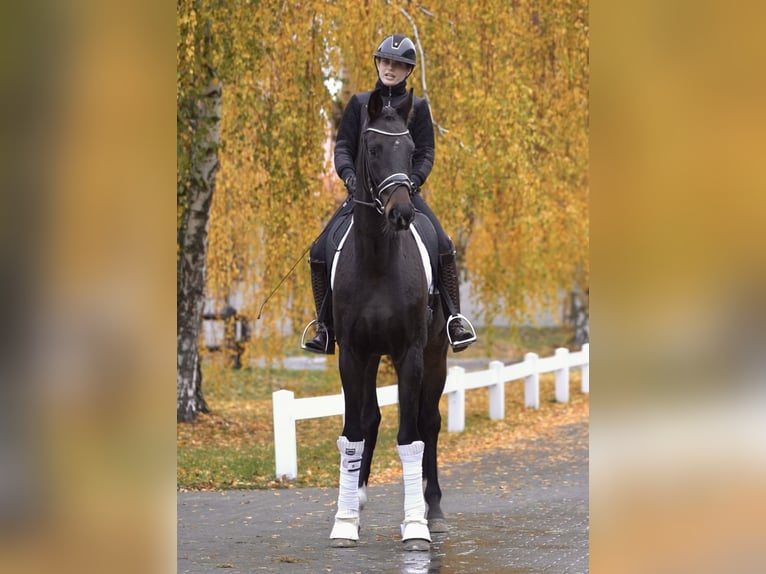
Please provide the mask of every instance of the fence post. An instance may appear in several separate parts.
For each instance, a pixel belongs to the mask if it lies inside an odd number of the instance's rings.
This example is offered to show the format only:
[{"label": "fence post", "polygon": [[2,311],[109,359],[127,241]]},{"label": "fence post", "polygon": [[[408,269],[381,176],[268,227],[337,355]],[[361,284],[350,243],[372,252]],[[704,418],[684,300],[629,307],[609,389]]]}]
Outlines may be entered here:
[{"label": "fence post", "polygon": [[585,357],[585,363],[581,367],[581,392],[585,394],[589,393],[589,343],[582,344],[582,351]]},{"label": "fence post", "polygon": [[448,432],[463,432],[465,425],[465,392],[463,376],[465,372],[464,368],[458,366],[454,366],[449,369],[449,376],[454,378],[455,382],[455,390],[448,394]]},{"label": "fence post", "polygon": [[569,362],[568,360],[569,350],[565,348],[556,348],[555,355],[561,363],[560,368],[555,371],[555,400],[560,403],[564,403],[569,401]]},{"label": "fence post", "polygon": [[505,386],[500,373],[504,365],[501,361],[490,361],[489,367],[494,384],[489,387],[489,419],[496,420],[504,419],[505,413]]},{"label": "fence post", "polygon": [[283,475],[288,479],[297,479],[297,443],[295,417],[293,407],[294,393],[284,389],[272,393],[276,477],[279,481]]},{"label": "fence post", "polygon": [[537,367],[538,355],[532,352],[525,354],[524,361],[530,363],[531,374],[525,377],[525,389],[524,393],[525,397],[525,407],[531,407],[539,410],[540,403],[539,396],[539,373]]}]

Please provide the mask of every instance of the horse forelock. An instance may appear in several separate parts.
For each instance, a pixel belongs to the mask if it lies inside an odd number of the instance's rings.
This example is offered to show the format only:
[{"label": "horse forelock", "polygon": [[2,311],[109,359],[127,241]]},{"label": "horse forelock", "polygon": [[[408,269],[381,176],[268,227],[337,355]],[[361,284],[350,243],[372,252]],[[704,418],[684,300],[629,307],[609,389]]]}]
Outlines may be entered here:
[{"label": "horse forelock", "polygon": [[394,131],[391,126],[395,126],[398,128],[396,131],[407,129],[412,113],[412,108],[410,111],[406,122],[404,122],[396,109],[390,106],[385,106],[382,111],[378,119],[379,121],[384,122]]}]

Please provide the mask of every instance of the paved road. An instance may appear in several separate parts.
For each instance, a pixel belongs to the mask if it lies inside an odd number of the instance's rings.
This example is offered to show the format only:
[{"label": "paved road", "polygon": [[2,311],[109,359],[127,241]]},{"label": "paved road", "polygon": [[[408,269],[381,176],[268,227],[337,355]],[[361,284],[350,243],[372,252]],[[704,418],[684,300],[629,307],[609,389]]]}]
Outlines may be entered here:
[{"label": "paved road", "polygon": [[534,440],[489,453],[474,461],[443,467],[440,478],[443,492],[442,506],[450,522],[450,532],[434,535],[430,552],[407,552],[402,549],[398,526],[403,514],[401,485],[371,486],[368,505],[363,512],[359,546],[352,549],[330,549],[328,539],[335,510],[337,489],[294,489],[178,494],[178,573],[239,573],[262,572],[297,573],[398,573],[419,574],[442,573],[564,573],[579,574],[588,572],[588,428],[586,423],[560,427],[551,438]]}]

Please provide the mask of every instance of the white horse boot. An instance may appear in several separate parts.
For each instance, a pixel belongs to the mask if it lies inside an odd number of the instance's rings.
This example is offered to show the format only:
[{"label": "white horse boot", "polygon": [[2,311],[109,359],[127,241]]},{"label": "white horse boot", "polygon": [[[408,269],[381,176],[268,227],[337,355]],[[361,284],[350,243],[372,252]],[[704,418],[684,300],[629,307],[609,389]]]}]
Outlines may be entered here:
[{"label": "white horse boot", "polygon": [[337,446],[341,455],[338,506],[332,531],[329,537],[333,540],[332,547],[354,546],[359,537],[360,515],[359,507],[358,488],[359,473],[364,447],[364,440],[357,442],[351,442],[344,436],[340,436],[337,441]]},{"label": "white horse boot", "polygon": [[[430,542],[431,538],[426,517],[426,506],[422,486],[422,462],[424,447],[424,441],[416,441],[409,445],[398,445],[397,447],[402,464],[404,487],[404,505],[405,517],[401,527],[403,543],[412,540],[420,540]],[[424,543],[419,545],[412,545],[407,549],[416,550],[429,550],[428,545]]]}]

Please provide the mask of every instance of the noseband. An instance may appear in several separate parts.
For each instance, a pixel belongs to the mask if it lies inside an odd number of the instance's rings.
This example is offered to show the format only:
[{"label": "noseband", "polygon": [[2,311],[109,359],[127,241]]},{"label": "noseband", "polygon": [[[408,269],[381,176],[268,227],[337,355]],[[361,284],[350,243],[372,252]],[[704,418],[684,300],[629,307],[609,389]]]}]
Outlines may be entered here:
[{"label": "noseband", "polygon": [[[409,195],[412,196],[414,187],[408,175],[404,173],[395,173],[388,176],[384,180],[377,184],[373,181],[369,161],[369,157],[367,150],[366,139],[362,137],[362,153],[364,154],[365,170],[365,183],[373,199],[373,202],[367,202],[354,198],[354,203],[374,208],[379,214],[384,215],[385,206],[381,199],[382,194],[391,187],[403,186],[407,187]],[[409,130],[405,130],[401,132],[388,132],[375,128],[367,127],[363,133],[372,132],[387,136],[402,136],[409,135]]]}]

